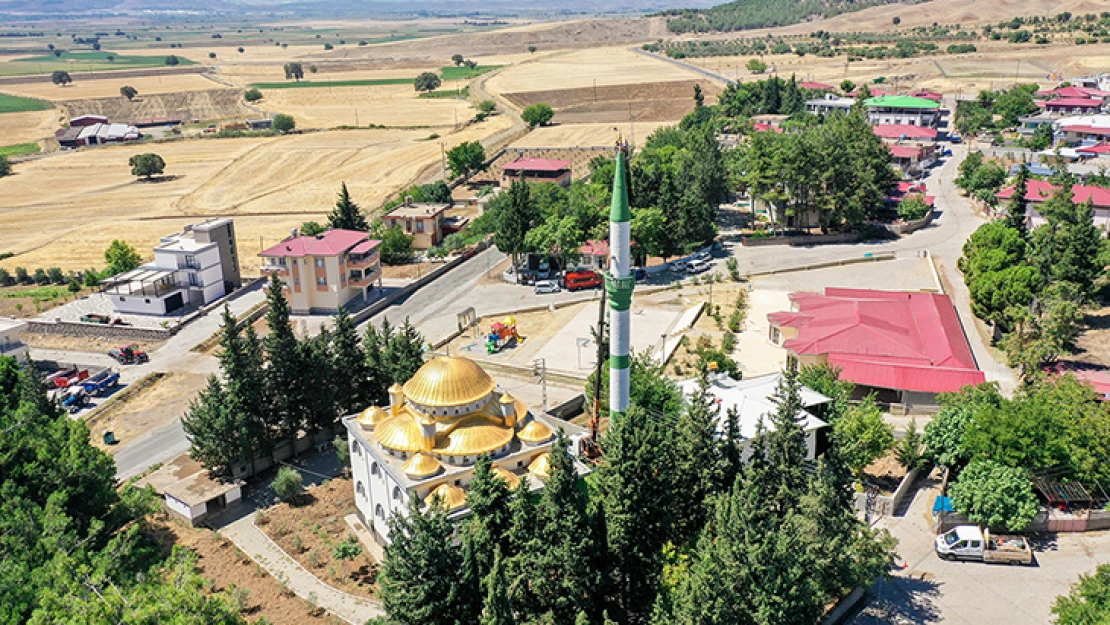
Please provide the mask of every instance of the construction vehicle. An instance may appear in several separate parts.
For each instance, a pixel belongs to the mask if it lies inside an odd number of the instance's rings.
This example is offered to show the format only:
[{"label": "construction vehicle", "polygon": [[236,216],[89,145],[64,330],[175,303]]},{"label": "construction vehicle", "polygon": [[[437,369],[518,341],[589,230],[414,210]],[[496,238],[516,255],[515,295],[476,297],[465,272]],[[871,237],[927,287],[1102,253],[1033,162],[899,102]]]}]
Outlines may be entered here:
[{"label": "construction vehicle", "polygon": [[506,317],[500,322],[496,322],[492,324],[490,334],[488,335],[486,345],[488,354],[492,354],[497,352],[504,348],[524,342],[524,338],[517,332],[515,317]]},{"label": "construction vehicle", "polygon": [[89,395],[98,397],[102,395],[110,389],[119,386],[120,374],[110,369],[105,369],[83,381],[81,385]]},{"label": "construction vehicle", "polygon": [[964,560],[975,560],[987,563],[1005,563],[1013,565],[1031,565],[1033,560],[1032,550],[1024,537],[1016,535],[991,535],[988,530],[969,525],[957,527],[936,537],[935,550],[938,556],[949,561]]},{"label": "construction vehicle", "polygon": [[121,364],[139,364],[149,362],[149,356],[144,352],[139,349],[136,344],[122,346],[117,349],[112,350],[107,354]]}]

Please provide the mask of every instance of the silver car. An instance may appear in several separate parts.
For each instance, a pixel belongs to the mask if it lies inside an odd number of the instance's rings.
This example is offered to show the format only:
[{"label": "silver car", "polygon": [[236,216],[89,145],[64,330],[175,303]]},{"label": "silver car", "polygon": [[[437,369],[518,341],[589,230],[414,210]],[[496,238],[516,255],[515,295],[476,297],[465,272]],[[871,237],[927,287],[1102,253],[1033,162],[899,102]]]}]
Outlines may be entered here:
[{"label": "silver car", "polygon": [[561,290],[557,282],[550,280],[541,280],[536,282],[534,289],[534,294],[556,293]]}]

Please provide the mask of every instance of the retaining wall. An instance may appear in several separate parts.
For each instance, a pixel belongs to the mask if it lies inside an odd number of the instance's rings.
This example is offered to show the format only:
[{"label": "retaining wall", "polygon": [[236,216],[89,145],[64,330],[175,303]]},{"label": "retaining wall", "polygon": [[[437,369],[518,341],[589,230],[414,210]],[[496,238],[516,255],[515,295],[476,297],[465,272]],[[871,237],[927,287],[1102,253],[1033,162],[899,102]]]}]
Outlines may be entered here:
[{"label": "retaining wall", "polygon": [[883,227],[890,232],[899,235],[909,234],[928,226],[934,218],[935,209],[931,208],[924,218],[899,224],[883,224]]},{"label": "retaining wall", "polygon": [[136,341],[164,341],[176,334],[177,326],[167,329],[138,328],[131,326],[86,323],[62,321],[28,320],[26,332],[30,333],[53,334],[77,337],[102,338]]},{"label": "retaining wall", "polygon": [[847,243],[860,241],[860,233],[840,233],[838,234],[770,237],[762,238],[742,237],[741,244],[745,247],[753,247],[783,245],[800,246]]}]

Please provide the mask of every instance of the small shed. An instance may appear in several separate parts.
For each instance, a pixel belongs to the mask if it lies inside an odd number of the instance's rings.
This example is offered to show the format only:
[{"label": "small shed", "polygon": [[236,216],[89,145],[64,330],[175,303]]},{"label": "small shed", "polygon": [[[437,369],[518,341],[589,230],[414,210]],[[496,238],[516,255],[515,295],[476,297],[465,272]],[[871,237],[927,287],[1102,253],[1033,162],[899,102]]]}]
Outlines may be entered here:
[{"label": "small shed", "polygon": [[255,131],[265,130],[272,128],[273,120],[268,118],[264,119],[249,119],[245,121],[250,130]]},{"label": "small shed", "polygon": [[151,486],[163,499],[163,506],[168,512],[193,526],[197,525],[242,501],[242,482],[238,480],[218,480],[187,454],[182,454],[136,483],[138,487]]}]

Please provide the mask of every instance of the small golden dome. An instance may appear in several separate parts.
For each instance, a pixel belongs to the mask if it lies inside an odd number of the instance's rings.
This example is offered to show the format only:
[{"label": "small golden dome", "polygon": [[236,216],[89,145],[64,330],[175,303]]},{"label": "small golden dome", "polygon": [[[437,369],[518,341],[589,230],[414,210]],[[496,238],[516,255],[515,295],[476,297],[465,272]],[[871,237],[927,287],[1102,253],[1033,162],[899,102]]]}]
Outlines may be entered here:
[{"label": "small golden dome", "polygon": [[422,479],[433,476],[441,471],[443,467],[439,461],[426,454],[421,452],[414,455],[402,464],[402,470],[410,477],[416,479]]},{"label": "small golden dome", "polygon": [[438,496],[447,511],[452,511],[462,507],[466,504],[466,494],[460,487],[445,483],[438,486],[430,492],[426,500],[430,506],[437,496]]},{"label": "small golden dome", "polygon": [[505,405],[510,404],[514,404],[516,400],[510,394],[506,393],[500,396],[499,403]]},{"label": "small golden dome", "polygon": [[406,414],[391,417],[376,427],[374,434],[379,443],[383,446],[397,451],[416,452],[423,449],[423,436],[420,428],[413,419]]},{"label": "small golden dome", "polygon": [[546,452],[536,457],[527,467],[528,472],[542,479],[546,479],[550,477],[550,454]]},{"label": "small golden dome", "polygon": [[513,428],[504,425],[498,420],[482,414],[475,414],[463,418],[441,440],[445,445],[435,447],[435,451],[441,455],[462,456],[470,456],[495,451],[509,444],[513,437]]},{"label": "small golden dome", "polygon": [[396,382],[388,388],[388,393],[392,394],[399,393],[403,392],[403,388],[401,384]]},{"label": "small golden dome", "polygon": [[489,395],[495,388],[494,380],[479,366],[468,358],[440,356],[424,364],[404,386],[403,390],[407,399],[413,403],[429,407],[444,407],[463,406],[479,400]]},{"label": "small golden dome", "polygon": [[371,406],[366,409],[358,416],[357,421],[362,428],[367,429],[372,429],[382,422],[390,416],[389,412],[377,406]]},{"label": "small golden dome", "polygon": [[517,435],[522,441],[535,444],[548,441],[553,435],[552,429],[533,416],[527,424],[518,431]]},{"label": "small golden dome", "polygon": [[521,479],[519,476],[499,466],[495,466],[492,470],[494,474],[504,479],[509,489],[515,489],[518,485]]}]

